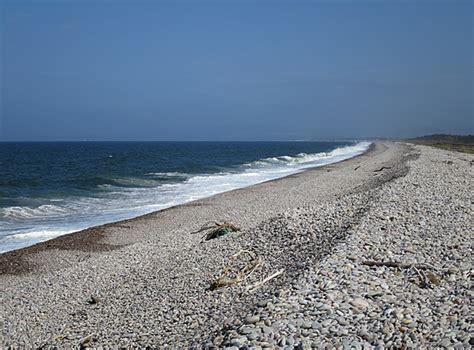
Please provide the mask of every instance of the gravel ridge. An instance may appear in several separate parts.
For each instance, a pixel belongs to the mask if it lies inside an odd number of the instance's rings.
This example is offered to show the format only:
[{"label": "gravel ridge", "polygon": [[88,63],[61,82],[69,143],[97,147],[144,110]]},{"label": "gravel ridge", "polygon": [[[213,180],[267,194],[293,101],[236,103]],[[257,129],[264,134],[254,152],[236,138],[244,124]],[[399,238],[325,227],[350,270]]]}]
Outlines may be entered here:
[{"label": "gravel ridge", "polygon": [[[13,347],[69,347],[73,346],[174,347],[282,348],[443,346],[466,347],[472,342],[468,326],[472,293],[469,289],[472,210],[472,156],[417,146],[380,142],[373,153],[311,172],[199,201],[192,207],[184,206],[111,227],[103,242],[119,247],[110,252],[49,250],[27,257],[39,267],[34,272],[23,275],[0,275],[2,344]],[[230,256],[243,249],[254,252],[262,263],[243,283],[210,291],[209,286],[220,275]],[[204,222],[217,218],[233,220],[242,228],[241,232],[204,242],[199,235],[189,235]],[[377,267],[366,266],[362,262],[371,260],[426,264],[429,269]],[[252,293],[246,289],[279,270],[285,271]],[[133,227],[134,237],[126,234],[126,225]]]}]

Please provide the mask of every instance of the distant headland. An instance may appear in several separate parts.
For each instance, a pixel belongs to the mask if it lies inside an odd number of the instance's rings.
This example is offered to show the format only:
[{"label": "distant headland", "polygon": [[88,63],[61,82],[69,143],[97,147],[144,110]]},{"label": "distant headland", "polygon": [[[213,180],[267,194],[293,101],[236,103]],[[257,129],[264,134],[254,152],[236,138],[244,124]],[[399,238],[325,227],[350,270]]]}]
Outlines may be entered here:
[{"label": "distant headland", "polygon": [[438,134],[432,134],[409,139],[407,141],[411,143],[432,146],[444,149],[467,153],[474,154],[474,135],[460,135]]}]

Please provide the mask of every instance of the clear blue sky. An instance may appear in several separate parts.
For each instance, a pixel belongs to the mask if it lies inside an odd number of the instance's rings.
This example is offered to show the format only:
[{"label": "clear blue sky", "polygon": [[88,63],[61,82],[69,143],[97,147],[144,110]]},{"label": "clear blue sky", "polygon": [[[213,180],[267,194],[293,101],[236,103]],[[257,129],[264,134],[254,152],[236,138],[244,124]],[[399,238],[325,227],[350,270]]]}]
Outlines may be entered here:
[{"label": "clear blue sky", "polygon": [[1,93],[0,140],[279,140],[324,139],[376,136],[402,137],[433,133],[474,133],[473,50],[473,1],[219,1],[131,1],[83,0],[45,1],[1,0]]}]

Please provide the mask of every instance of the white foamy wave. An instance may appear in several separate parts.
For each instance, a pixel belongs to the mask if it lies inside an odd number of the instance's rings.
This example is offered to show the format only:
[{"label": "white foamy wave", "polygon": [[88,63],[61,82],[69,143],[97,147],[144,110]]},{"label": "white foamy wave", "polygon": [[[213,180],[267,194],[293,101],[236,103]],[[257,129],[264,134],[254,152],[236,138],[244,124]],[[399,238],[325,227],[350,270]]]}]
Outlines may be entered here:
[{"label": "white foamy wave", "polygon": [[24,207],[14,206],[0,209],[0,217],[4,217],[14,219],[35,218],[44,217],[59,216],[67,213],[67,210],[61,207],[53,205],[42,205],[36,208]]},{"label": "white foamy wave", "polygon": [[173,178],[177,177],[181,177],[186,178],[190,176],[190,174],[179,172],[151,172],[153,173],[148,173],[145,175],[149,176],[168,177]]},{"label": "white foamy wave", "polygon": [[64,230],[44,229],[46,230],[33,231],[18,233],[16,233],[2,237],[0,241],[0,253],[2,253],[16,249],[18,249],[32,245],[38,243],[52,239],[59,236],[74,232],[76,230]]},{"label": "white foamy wave", "polygon": [[[203,175],[194,175],[174,172],[162,173],[149,173],[150,179],[121,178],[113,180],[122,182],[125,186],[103,185],[104,191],[100,197],[79,197],[63,198],[61,206],[46,204],[35,208],[15,206],[0,209],[0,251],[6,251],[20,248],[61,235],[94,226],[133,217],[217,194],[294,174],[309,168],[338,162],[364,153],[370,146],[370,142],[361,142],[354,145],[337,148],[332,151],[311,154],[301,153],[294,156],[286,155],[261,159],[251,163],[244,164],[238,169],[227,172]],[[152,176],[176,178],[180,176],[180,181],[155,181]]]},{"label": "white foamy wave", "polygon": [[358,144],[354,145],[346,146],[337,148],[327,154],[330,156],[338,156],[356,153],[362,153],[366,151],[369,147],[371,144],[371,142],[359,142]]},{"label": "white foamy wave", "polygon": [[290,156],[286,155],[277,157],[270,157],[258,160],[254,162],[244,164],[243,166],[248,168],[257,167],[269,167],[274,166],[277,164],[291,166],[296,166],[307,163],[323,160],[329,160],[334,159],[334,161],[339,161],[341,157],[346,158],[350,158],[367,150],[371,143],[369,142],[361,142],[355,145],[341,147],[329,152],[323,152],[311,154],[300,153],[295,156]]},{"label": "white foamy wave", "polygon": [[73,231],[65,230],[54,231],[50,230],[40,230],[38,231],[34,231],[22,233],[18,233],[13,235],[6,236],[4,240],[11,241],[16,241],[29,240],[33,239],[37,242],[53,238],[62,235],[72,232]]}]

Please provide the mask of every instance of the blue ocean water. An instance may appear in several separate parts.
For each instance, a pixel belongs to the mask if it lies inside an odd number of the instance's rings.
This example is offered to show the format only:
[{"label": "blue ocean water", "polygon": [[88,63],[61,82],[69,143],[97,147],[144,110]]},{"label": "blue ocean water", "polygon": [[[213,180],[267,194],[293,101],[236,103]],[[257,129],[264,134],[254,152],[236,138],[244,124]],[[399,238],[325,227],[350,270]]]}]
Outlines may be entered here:
[{"label": "blue ocean water", "polygon": [[175,205],[299,172],[309,167],[318,166],[349,158],[364,152],[369,146],[368,142],[353,143],[347,142],[75,142],[56,142],[52,143],[0,143],[0,252],[17,249],[64,234],[96,225],[133,217]]}]

